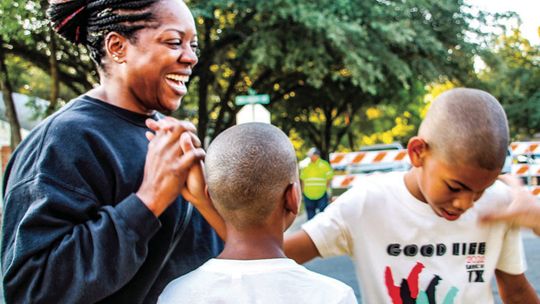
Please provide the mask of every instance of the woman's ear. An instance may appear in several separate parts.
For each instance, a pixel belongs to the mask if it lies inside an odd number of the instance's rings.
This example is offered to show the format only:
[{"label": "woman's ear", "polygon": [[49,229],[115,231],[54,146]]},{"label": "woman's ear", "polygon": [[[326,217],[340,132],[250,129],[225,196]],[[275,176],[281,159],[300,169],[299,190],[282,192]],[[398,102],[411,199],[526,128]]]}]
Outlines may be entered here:
[{"label": "woman's ear", "polygon": [[108,59],[121,64],[126,62],[126,56],[128,45],[127,39],[123,36],[116,32],[111,32],[106,35],[105,40],[105,48]]},{"label": "woman's ear", "polygon": [[409,141],[407,147],[408,153],[412,166],[417,167],[421,167],[423,164],[425,156],[428,151],[428,145],[426,141],[422,137],[418,136],[413,136]]}]

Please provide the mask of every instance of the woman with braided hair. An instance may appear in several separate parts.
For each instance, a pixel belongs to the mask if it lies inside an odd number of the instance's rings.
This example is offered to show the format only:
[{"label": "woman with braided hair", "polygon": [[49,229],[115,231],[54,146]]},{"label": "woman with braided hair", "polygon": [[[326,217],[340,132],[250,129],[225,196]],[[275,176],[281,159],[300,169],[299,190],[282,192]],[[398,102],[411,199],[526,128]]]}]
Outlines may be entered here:
[{"label": "woman with braided hair", "polygon": [[186,179],[197,167],[204,155],[192,124],[168,118],[168,127],[161,130],[147,127],[162,116],[157,111],[168,113],[178,108],[187,90],[185,85],[197,61],[197,40],[194,19],[182,0],[154,0],[132,1],[119,0],[75,1],[52,1],[47,13],[56,32],[73,43],[85,45],[98,68],[100,85],[72,101],[33,130],[14,153],[7,168],[3,186],[4,210],[1,253],[4,295],[7,303],[155,303],[159,294],[169,281],[196,268],[220,251],[221,244],[214,232],[200,214],[183,197],[194,198]]}]

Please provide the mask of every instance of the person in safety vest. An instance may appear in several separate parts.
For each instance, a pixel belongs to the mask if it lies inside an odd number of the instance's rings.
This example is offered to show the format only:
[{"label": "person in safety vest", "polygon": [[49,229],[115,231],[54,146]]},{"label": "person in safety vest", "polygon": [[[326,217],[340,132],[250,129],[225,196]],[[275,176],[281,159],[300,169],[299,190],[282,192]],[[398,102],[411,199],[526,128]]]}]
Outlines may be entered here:
[{"label": "person in safety vest", "polygon": [[314,217],[317,211],[322,212],[328,204],[328,197],[327,192],[329,188],[331,180],[333,176],[333,170],[328,162],[320,158],[320,151],[314,147],[308,151],[307,156],[311,159],[308,165],[301,169],[300,177],[304,202],[307,213],[308,220]]}]

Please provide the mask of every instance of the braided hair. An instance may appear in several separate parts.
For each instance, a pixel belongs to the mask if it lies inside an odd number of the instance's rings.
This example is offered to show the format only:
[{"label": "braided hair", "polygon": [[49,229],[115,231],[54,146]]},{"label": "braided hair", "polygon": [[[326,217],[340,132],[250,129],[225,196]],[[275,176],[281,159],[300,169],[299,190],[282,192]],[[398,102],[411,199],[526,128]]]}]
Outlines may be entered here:
[{"label": "braided hair", "polygon": [[99,66],[101,66],[101,60],[104,55],[104,38],[108,33],[113,31],[122,35],[133,42],[136,38],[134,33],[143,28],[156,26],[151,10],[152,5],[160,0],[143,0],[137,1],[115,0],[68,0],[66,1],[50,1],[51,4],[47,11],[47,15],[55,31],[64,38],[73,43],[85,45],[89,51],[91,59]]}]

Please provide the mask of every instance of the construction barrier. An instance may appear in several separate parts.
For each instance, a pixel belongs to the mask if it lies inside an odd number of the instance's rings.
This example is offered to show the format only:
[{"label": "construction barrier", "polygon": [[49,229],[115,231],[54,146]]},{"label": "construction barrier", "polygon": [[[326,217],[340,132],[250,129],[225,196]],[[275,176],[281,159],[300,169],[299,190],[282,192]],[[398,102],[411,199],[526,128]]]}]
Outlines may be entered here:
[{"label": "construction barrier", "polygon": [[513,161],[511,173],[521,178],[525,185],[526,184],[533,195],[540,197],[540,141],[533,141],[531,142],[514,142],[510,145]]},{"label": "construction barrier", "polygon": [[[400,164],[405,164],[410,166],[410,162],[406,149],[400,149],[398,150],[368,151],[363,152],[333,153],[330,154],[330,164],[337,172],[332,181],[331,186],[336,195],[342,193],[356,183],[361,182],[361,178],[379,171],[383,172],[401,170],[402,172],[404,167],[396,167],[391,165]],[[509,147],[511,151],[512,162],[511,169],[511,174],[520,177],[526,186],[532,194],[540,198],[540,141],[534,142],[513,142]],[[366,168],[366,172],[362,172],[361,168]]]},{"label": "construction barrier", "polygon": [[404,162],[408,163],[409,161],[406,148],[399,150],[373,151],[358,152],[340,153],[330,153],[330,163],[333,168],[340,168],[352,165],[374,164]]},{"label": "construction barrier", "polygon": [[[363,174],[352,174],[350,175],[336,175],[332,180],[331,185],[334,194],[340,194],[349,188],[350,188],[356,184],[361,184],[362,180],[369,175]],[[526,186],[532,194],[540,199],[540,184],[536,184],[538,185]]]},{"label": "construction barrier", "polygon": [[510,144],[510,148],[512,152],[512,155],[529,154],[540,154],[540,141],[535,141],[537,142],[532,141],[534,142],[513,142]]},{"label": "construction barrier", "polygon": [[531,186],[530,188],[529,186],[529,191],[535,196],[540,198],[540,186]]},{"label": "construction barrier", "polygon": [[337,175],[335,176],[334,176],[331,183],[331,187],[334,189],[337,189],[350,188],[357,177],[360,177],[364,175]]}]

